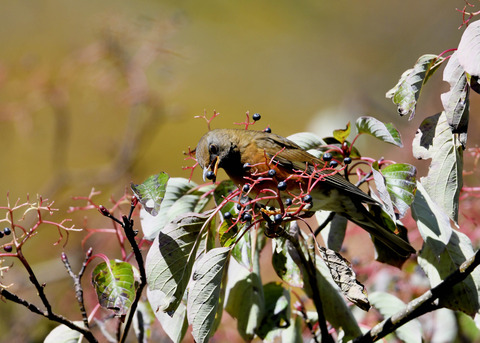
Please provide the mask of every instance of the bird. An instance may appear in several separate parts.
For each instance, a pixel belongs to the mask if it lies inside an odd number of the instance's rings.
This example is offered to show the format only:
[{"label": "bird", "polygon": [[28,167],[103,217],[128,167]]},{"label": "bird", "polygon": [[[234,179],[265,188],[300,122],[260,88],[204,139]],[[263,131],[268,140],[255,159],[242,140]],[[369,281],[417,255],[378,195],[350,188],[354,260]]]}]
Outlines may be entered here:
[{"label": "bird", "polygon": [[[417,251],[406,241],[388,229],[381,226],[381,221],[373,215],[365,208],[365,204],[381,207],[380,203],[343,177],[333,168],[325,168],[325,161],[319,159],[288,139],[270,132],[241,129],[212,129],[200,138],[195,151],[195,156],[199,165],[203,170],[204,182],[207,178],[216,180],[218,169],[222,168],[233,182],[241,189],[246,185],[252,186],[249,190],[249,196],[265,198],[270,208],[279,199],[284,203],[289,198],[302,196],[306,194],[310,195],[305,211],[309,213],[320,210],[331,211],[346,218],[358,225],[384,244],[399,256],[406,258]],[[276,200],[272,194],[279,194]]]}]

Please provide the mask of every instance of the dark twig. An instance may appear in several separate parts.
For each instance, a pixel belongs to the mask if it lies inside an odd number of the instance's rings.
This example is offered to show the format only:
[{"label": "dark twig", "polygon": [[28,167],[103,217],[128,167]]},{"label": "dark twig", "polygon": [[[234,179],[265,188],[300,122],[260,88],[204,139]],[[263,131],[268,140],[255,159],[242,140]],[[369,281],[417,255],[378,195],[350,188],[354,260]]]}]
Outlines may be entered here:
[{"label": "dark twig", "polygon": [[441,283],[429,290],[419,297],[411,301],[403,310],[398,312],[374,327],[364,335],[354,340],[354,343],[359,343],[374,342],[384,337],[388,334],[393,332],[402,325],[424,314],[441,307],[433,302],[438,299],[443,295],[447,294],[453,286],[463,281],[480,263],[480,250],[467,260],[456,270],[444,279]]},{"label": "dark twig", "polygon": [[127,238],[133,250],[140,274],[140,282],[136,291],[135,299],[132,304],[125,325],[123,335],[119,343],[124,343],[128,334],[129,329],[136,311],[137,306],[142,294],[144,287],[146,286],[147,280],[143,258],[141,252],[135,239],[137,232],[134,231],[133,226],[133,221],[131,218],[134,209],[138,202],[138,198],[134,197],[132,199],[131,208],[129,216],[123,216],[123,227]]},{"label": "dark twig", "polygon": [[56,314],[51,311],[43,311],[35,305],[25,300],[10,292],[4,288],[0,288],[0,295],[6,299],[23,306],[30,310],[32,312],[41,315],[50,320],[57,322],[66,326],[80,333],[84,336],[86,340],[92,343],[96,343],[98,342],[91,332],[88,328],[81,327],[64,317],[60,315]]},{"label": "dark twig", "polygon": [[81,285],[81,279],[85,271],[88,261],[92,255],[93,248],[89,248],[87,252],[83,263],[78,275],[73,272],[71,266],[65,253],[62,252],[62,260],[71,278],[73,279],[77,301],[79,305],[85,327],[89,328],[88,316],[85,309],[83,295],[83,289]]}]

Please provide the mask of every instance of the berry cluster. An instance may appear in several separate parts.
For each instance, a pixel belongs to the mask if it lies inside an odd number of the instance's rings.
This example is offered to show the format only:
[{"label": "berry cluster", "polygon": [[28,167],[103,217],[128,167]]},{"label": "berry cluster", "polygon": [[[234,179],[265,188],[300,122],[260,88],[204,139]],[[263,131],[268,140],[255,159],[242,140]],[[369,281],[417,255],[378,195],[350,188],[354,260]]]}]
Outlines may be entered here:
[{"label": "berry cluster", "polygon": [[[9,227],[5,227],[2,232],[1,230],[0,232],[0,239],[11,234],[11,229]],[[12,245],[8,244],[3,246],[4,251],[8,253],[12,251],[13,249]]]}]

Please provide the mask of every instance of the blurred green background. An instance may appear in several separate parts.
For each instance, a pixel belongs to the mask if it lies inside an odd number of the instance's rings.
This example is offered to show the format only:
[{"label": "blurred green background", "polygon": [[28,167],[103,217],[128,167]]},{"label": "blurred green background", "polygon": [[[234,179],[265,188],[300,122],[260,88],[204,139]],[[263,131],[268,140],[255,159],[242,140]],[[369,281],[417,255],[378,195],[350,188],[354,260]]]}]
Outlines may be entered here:
[{"label": "blurred green background", "polygon": [[[359,1],[182,1],[122,0],[88,1],[54,0],[34,1],[3,1],[0,5],[0,137],[3,166],[0,171],[0,204],[5,205],[8,191],[12,200],[38,194],[55,201],[62,217],[73,217],[76,227],[82,227],[82,216],[65,214],[73,196],[87,196],[92,187],[102,191],[105,200],[112,194],[119,198],[131,181],[139,183],[151,174],[166,170],[171,176],[189,177],[183,152],[194,146],[207,129],[206,122],[192,118],[205,112],[209,118],[215,110],[222,114],[212,122],[212,127],[232,127],[234,122],[244,121],[246,111],[262,113],[262,120],[254,126],[261,130],[269,124],[274,132],[286,136],[301,131],[312,131],[324,137],[361,115],[372,115],[382,120],[394,122],[403,134],[405,149],[396,149],[393,156],[401,162],[411,159],[410,142],[422,119],[441,110],[439,87],[443,87],[440,72],[431,80],[424,91],[414,121],[397,117],[395,107],[384,93],[395,85],[403,71],[411,67],[421,54],[438,53],[457,46],[461,35],[461,16],[454,8],[463,8],[464,1],[373,0]],[[31,342],[43,340],[46,322],[23,310],[0,302],[0,341]],[[30,252],[37,261],[55,259],[63,248],[50,246],[57,238],[49,232],[46,239],[33,243]],[[378,158],[390,148],[367,138],[365,154]],[[67,276],[59,263],[44,268],[41,278],[51,280],[51,272]],[[74,249],[83,234],[74,232],[66,249]],[[61,310],[75,309],[75,304],[70,299],[68,304],[59,305]],[[26,293],[18,277],[14,289]],[[201,181],[198,170],[193,180]],[[55,292],[55,280],[49,288]]]}]

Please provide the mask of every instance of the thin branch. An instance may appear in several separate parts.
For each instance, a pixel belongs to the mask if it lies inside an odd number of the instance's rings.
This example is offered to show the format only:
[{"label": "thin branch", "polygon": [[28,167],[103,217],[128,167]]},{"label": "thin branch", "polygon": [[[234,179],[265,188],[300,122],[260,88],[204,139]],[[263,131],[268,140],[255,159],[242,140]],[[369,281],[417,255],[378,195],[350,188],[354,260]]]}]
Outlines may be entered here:
[{"label": "thin branch", "polygon": [[63,316],[56,314],[50,311],[43,311],[35,305],[25,300],[10,292],[4,288],[0,288],[0,295],[6,299],[23,306],[30,310],[32,312],[41,315],[50,320],[57,322],[66,326],[80,333],[84,336],[86,340],[92,343],[96,343],[98,342],[91,332],[88,328],[84,328],[77,325]]},{"label": "thin branch", "polygon": [[433,302],[438,299],[443,295],[447,294],[453,286],[461,282],[472,273],[475,268],[480,264],[480,249],[471,258],[467,260],[456,270],[444,279],[441,283],[429,290],[419,297],[407,304],[406,308],[398,312],[374,327],[364,335],[355,339],[353,343],[361,343],[374,342],[384,337],[388,334],[393,332],[402,325],[424,314],[441,307]]},{"label": "thin branch", "polygon": [[93,249],[89,248],[87,252],[83,263],[80,271],[78,275],[75,275],[72,270],[71,266],[65,253],[62,253],[62,261],[66,267],[67,271],[74,282],[76,298],[79,305],[81,314],[82,314],[83,322],[86,328],[89,328],[89,323],[87,314],[84,306],[83,289],[81,285],[81,279],[86,269],[87,263],[90,258],[92,254]]},{"label": "thin branch", "polygon": [[123,215],[123,227],[127,238],[133,250],[134,255],[137,263],[140,274],[140,283],[136,291],[135,299],[132,304],[125,325],[123,335],[121,338],[120,343],[124,343],[127,337],[129,329],[136,311],[137,306],[142,294],[143,290],[147,283],[147,278],[142,254],[135,239],[137,232],[133,228],[133,221],[131,217],[134,207],[138,204],[138,199],[133,196],[132,201],[131,208],[129,217]]}]

